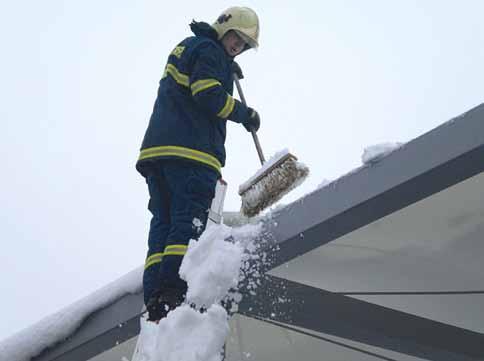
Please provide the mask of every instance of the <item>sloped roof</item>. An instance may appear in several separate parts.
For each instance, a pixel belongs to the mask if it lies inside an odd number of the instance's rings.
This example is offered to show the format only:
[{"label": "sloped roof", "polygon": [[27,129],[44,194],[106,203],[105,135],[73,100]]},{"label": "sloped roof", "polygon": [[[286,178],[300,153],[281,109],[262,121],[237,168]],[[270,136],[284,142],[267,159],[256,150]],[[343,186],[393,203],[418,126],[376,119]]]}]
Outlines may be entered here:
[{"label": "sloped roof", "polygon": [[[470,179],[477,179],[484,170],[484,104],[413,140],[373,165],[362,167],[330,184],[275,212],[265,220],[266,237],[270,239],[268,247],[272,258],[262,285],[255,295],[246,294],[239,308],[239,314],[281,327],[290,328],[292,332],[312,332],[312,337],[325,338],[321,335],[329,335],[409,356],[431,360],[472,360],[484,358],[484,329],[471,329],[389,307],[343,292],[325,289],[318,282],[291,273],[291,269],[298,270],[310,254],[317,261],[330,242],[336,243],[343,238],[363,239],[362,232],[377,221],[400,222],[390,215],[403,214],[412,205],[421,204],[425,211],[425,201],[433,202],[433,197]],[[92,314],[70,339],[36,357],[36,361],[87,360],[135,336],[139,331],[138,317],[142,304],[141,294],[124,296],[111,305]],[[432,214],[422,214],[432,220]],[[478,218],[474,225],[483,224]]]}]

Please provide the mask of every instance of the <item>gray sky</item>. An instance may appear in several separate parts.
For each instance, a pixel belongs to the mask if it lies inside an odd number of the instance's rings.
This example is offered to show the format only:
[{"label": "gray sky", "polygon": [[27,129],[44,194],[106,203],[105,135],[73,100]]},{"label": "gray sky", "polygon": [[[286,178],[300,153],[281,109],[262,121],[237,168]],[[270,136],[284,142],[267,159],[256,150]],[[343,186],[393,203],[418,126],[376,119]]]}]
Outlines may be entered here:
[{"label": "gray sky", "polygon": [[[70,2],[49,0],[44,2],[23,1],[4,3],[0,15],[0,41],[2,52],[0,59],[0,112],[4,134],[0,146],[3,162],[0,184],[2,202],[0,236],[3,247],[0,260],[1,309],[0,340],[92,292],[143,263],[149,218],[146,186],[134,167],[167,55],[178,42],[190,34],[188,24],[193,19],[213,22],[223,9],[235,4],[222,1],[197,2],[127,1],[119,0]],[[260,50],[243,54],[238,60],[246,74],[243,84],[248,102],[261,113],[262,123],[259,134],[267,157],[287,147],[311,168],[312,174],[306,183],[282,201],[287,203],[313,190],[325,179],[335,179],[360,165],[364,147],[382,142],[406,142],[483,102],[484,65],[484,3],[478,0],[446,1],[295,1],[267,0],[240,3],[255,8],[261,20]],[[259,164],[250,136],[240,125],[229,124],[227,144],[228,158],[223,177],[230,183],[225,210],[235,210],[239,208],[238,186],[257,171]]]}]

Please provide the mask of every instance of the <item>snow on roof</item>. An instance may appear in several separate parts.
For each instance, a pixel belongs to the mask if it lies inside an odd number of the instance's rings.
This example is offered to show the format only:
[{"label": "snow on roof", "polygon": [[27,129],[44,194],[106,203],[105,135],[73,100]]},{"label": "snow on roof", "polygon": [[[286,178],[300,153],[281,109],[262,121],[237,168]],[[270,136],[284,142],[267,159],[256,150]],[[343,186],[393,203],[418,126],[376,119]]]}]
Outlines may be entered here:
[{"label": "snow on roof", "polygon": [[404,143],[390,143],[382,143],[371,146],[365,148],[362,157],[362,162],[365,164],[371,164],[377,162],[394,151],[401,147]]},{"label": "snow on roof", "polygon": [[141,291],[142,287],[141,283],[143,267],[139,267],[113,282],[82,299],[56,313],[46,317],[35,324],[23,330],[0,342],[0,354],[4,360],[27,361],[40,354],[43,350],[56,344],[64,340],[75,332],[80,326],[86,318],[94,312],[114,302],[124,295],[137,293]]}]

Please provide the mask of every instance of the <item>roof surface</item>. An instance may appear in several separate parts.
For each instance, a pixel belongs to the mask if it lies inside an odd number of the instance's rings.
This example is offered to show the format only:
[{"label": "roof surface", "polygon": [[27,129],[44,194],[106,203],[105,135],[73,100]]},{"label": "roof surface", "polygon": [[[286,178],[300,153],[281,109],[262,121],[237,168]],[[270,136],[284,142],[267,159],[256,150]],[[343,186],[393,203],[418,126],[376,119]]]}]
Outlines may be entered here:
[{"label": "roof surface", "polygon": [[[373,223],[432,197],[484,172],[484,104],[415,139],[390,154],[375,164],[364,166],[328,185],[273,213],[265,221],[265,239],[272,258],[270,266],[266,267],[267,276],[256,295],[246,294],[238,309],[241,315],[286,327],[308,330],[318,334],[330,335],[418,358],[445,361],[484,359],[484,335],[482,330],[472,330],[389,307],[325,289],[318,285],[297,281],[295,277],[280,271],[282,266],[297,263],[297,258],[327,249],[322,246],[340,239]],[[42,353],[35,361],[67,360],[72,361],[89,359],[139,334],[138,316],[142,306],[141,294],[124,296],[112,305],[94,313],[70,339]],[[289,301],[280,303],[281,296]]]}]

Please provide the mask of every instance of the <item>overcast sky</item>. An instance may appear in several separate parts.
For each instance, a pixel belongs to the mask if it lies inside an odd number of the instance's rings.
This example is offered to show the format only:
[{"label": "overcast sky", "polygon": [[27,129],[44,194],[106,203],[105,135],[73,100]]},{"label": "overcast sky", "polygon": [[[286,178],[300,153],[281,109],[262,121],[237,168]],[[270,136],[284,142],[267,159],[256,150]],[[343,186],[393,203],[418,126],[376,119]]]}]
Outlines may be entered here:
[{"label": "overcast sky", "polygon": [[[259,111],[262,121],[259,136],[267,157],[286,147],[311,168],[312,176],[282,202],[288,203],[313,190],[325,180],[333,180],[359,166],[364,147],[383,142],[406,142],[483,102],[484,72],[484,3],[478,0],[446,1],[417,0],[385,1],[248,1],[240,4],[221,1],[168,2],[164,1],[47,1],[21,1],[4,3],[0,15],[0,89],[2,129],[1,220],[0,299],[0,340],[92,292],[143,263],[149,219],[146,184],[134,167],[167,56],[177,43],[190,34],[188,24],[193,19],[213,22],[222,10],[232,5],[249,5],[258,12],[261,23],[260,50],[244,53],[238,60],[244,71],[243,87],[249,104]],[[259,169],[258,159],[250,136],[239,124],[229,124],[226,147],[228,155],[224,175],[229,184],[225,210],[238,210],[240,203],[236,188]]]}]

